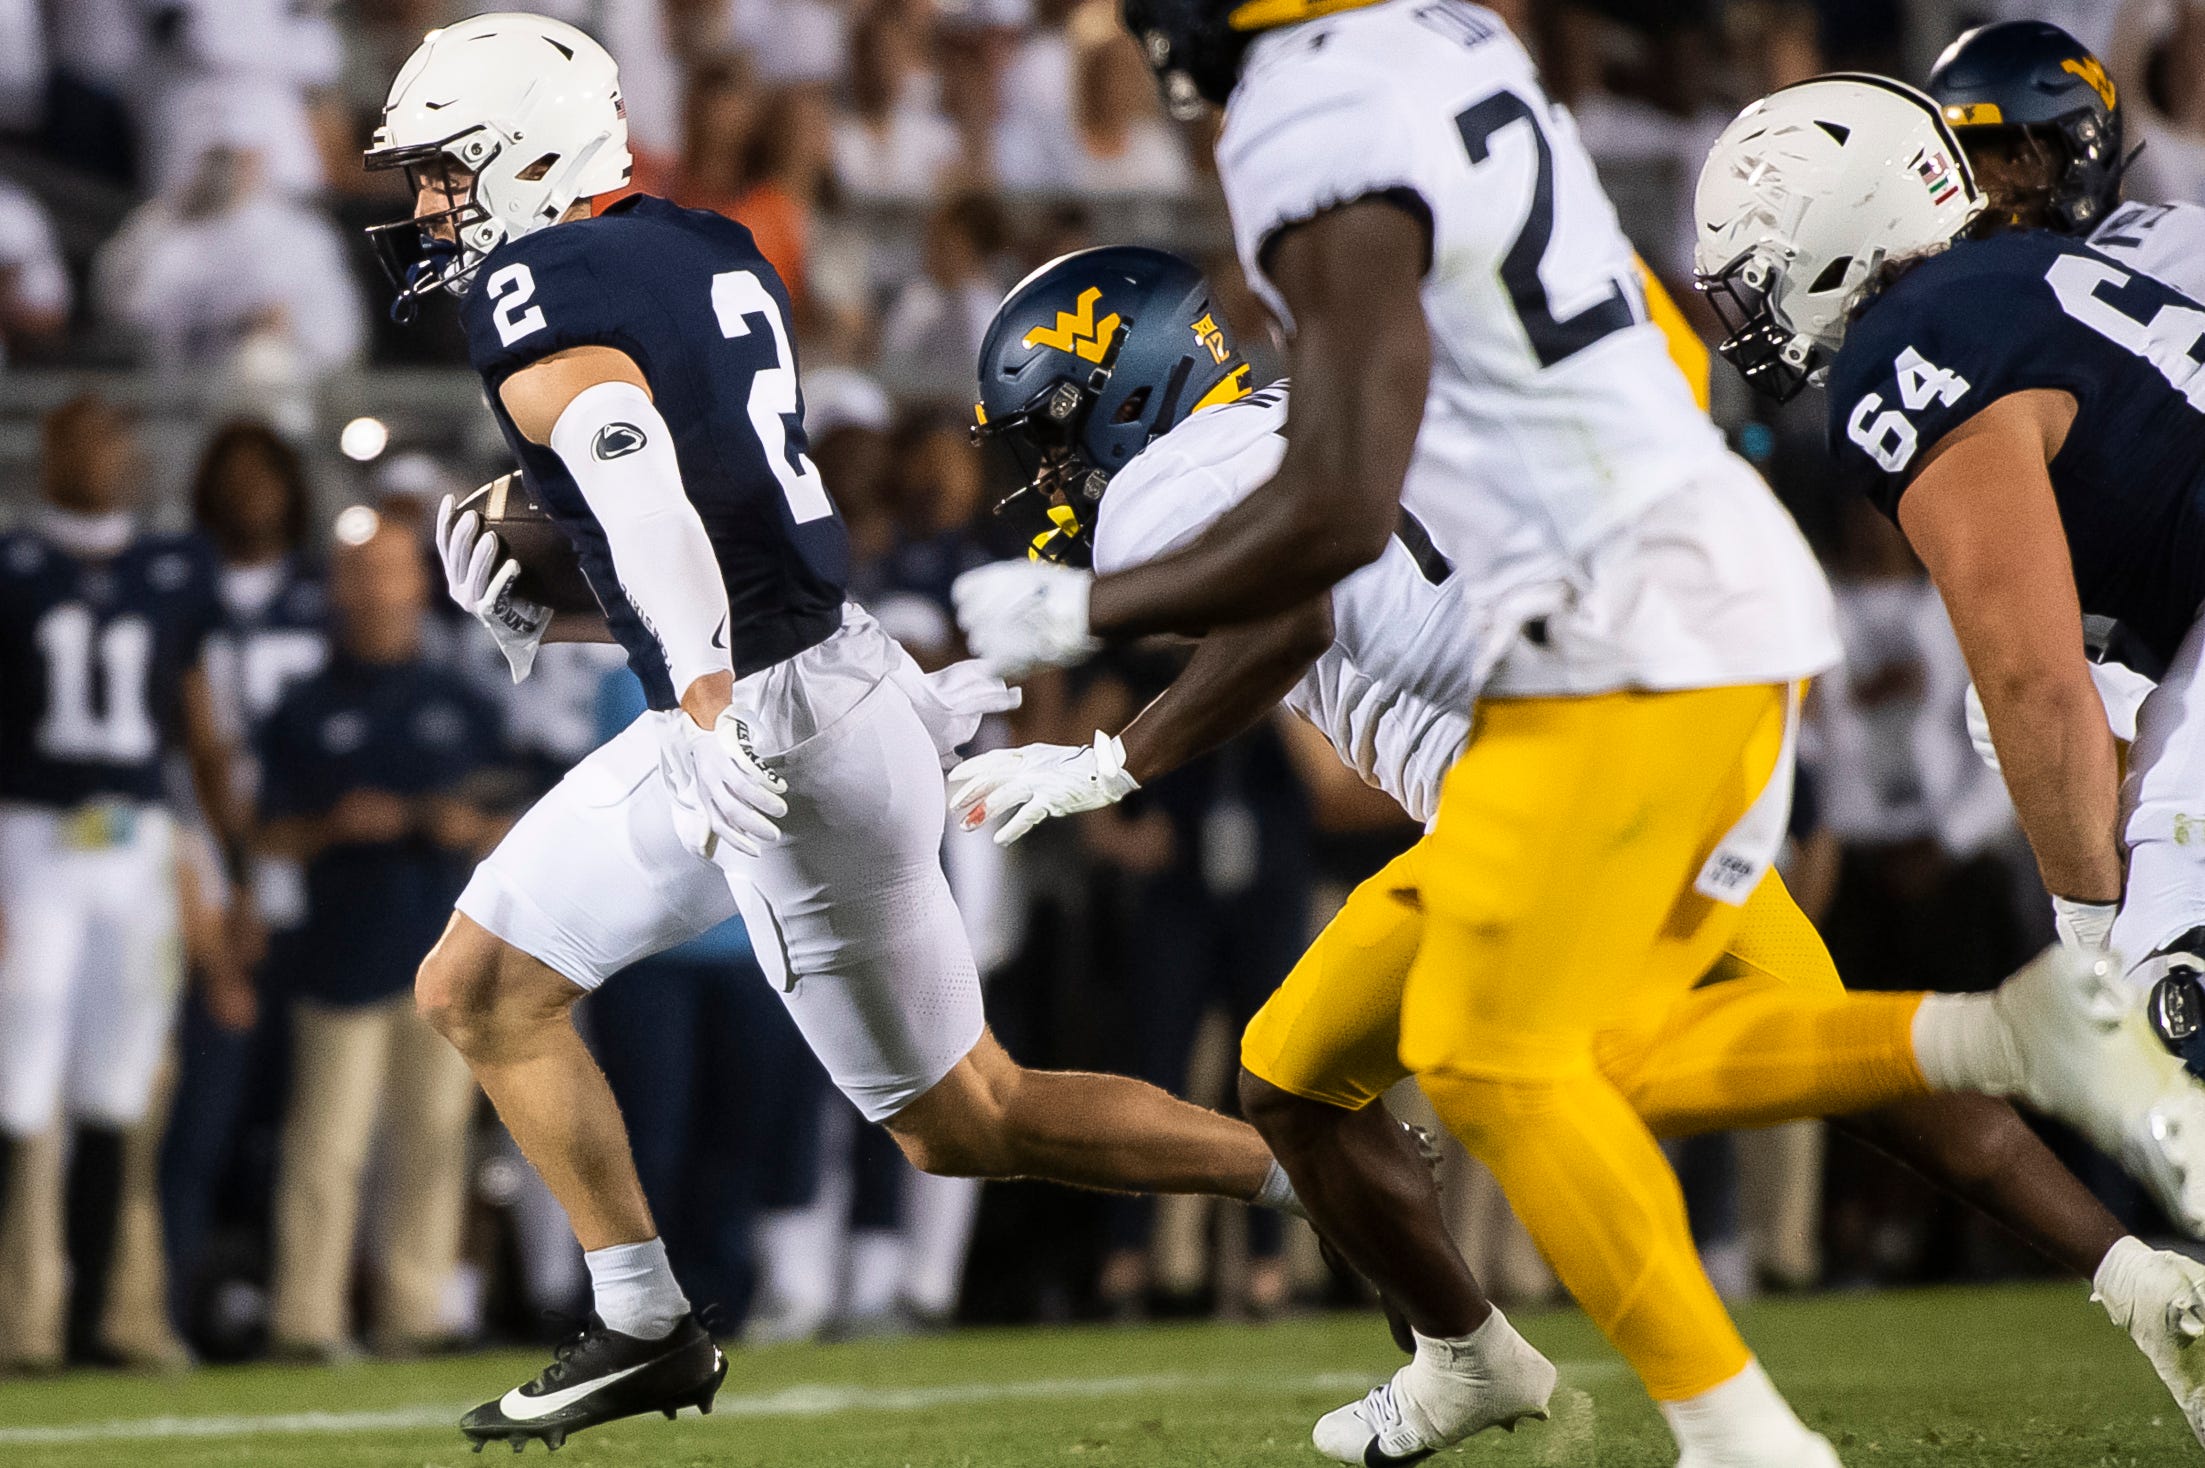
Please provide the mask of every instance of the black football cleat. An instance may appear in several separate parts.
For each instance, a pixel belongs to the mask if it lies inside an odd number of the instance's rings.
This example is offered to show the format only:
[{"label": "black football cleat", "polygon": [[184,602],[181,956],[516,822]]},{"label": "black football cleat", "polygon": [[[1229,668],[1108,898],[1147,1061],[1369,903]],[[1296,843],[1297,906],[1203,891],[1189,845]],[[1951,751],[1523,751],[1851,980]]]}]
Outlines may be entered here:
[{"label": "black football cleat", "polygon": [[458,1426],[478,1453],[490,1442],[509,1442],[516,1453],[536,1439],[555,1452],[572,1433],[625,1417],[661,1412],[671,1420],[680,1408],[693,1405],[707,1414],[728,1370],[726,1358],[692,1313],[662,1340],[644,1340],[609,1329],[593,1316],[584,1332],[556,1347],[554,1360],[538,1377],[467,1413]]}]

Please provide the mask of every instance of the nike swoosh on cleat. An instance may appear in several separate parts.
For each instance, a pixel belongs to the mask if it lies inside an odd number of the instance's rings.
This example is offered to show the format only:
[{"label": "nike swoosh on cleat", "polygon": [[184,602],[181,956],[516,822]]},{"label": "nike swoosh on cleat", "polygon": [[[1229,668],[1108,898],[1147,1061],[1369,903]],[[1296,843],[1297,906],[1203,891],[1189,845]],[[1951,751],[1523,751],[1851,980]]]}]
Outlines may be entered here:
[{"label": "nike swoosh on cleat", "polygon": [[1403,1468],[1420,1463],[1433,1456],[1436,1450],[1427,1449],[1400,1456],[1388,1454],[1380,1448],[1378,1439],[1374,1437],[1367,1446],[1364,1456],[1365,1468]]},{"label": "nike swoosh on cleat", "polygon": [[532,1397],[525,1395],[519,1387],[512,1389],[499,1402],[501,1414],[514,1421],[533,1421],[552,1415],[600,1390],[657,1363],[653,1361],[646,1361],[569,1388]]}]

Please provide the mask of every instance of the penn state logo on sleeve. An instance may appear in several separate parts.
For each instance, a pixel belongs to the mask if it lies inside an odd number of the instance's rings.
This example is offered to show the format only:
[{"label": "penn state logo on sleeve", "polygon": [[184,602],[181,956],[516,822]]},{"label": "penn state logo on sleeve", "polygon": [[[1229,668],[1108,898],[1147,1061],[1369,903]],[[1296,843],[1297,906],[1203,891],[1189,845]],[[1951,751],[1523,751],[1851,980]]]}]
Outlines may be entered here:
[{"label": "penn state logo on sleeve", "polygon": [[601,461],[610,461],[633,454],[647,446],[648,438],[644,431],[635,425],[623,422],[613,422],[600,429],[593,440],[592,451],[594,458]]}]

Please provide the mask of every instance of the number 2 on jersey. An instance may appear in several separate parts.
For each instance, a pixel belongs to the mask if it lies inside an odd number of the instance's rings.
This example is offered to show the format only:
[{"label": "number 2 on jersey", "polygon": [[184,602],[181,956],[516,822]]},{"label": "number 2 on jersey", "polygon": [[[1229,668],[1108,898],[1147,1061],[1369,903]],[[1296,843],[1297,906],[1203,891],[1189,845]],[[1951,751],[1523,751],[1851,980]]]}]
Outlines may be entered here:
[{"label": "number 2 on jersey", "polygon": [[1524,223],[1501,263],[1500,276],[1541,367],[1552,367],[1607,336],[1633,325],[1636,318],[1622,284],[1612,281],[1606,296],[1566,318],[1556,318],[1539,270],[1553,239],[1555,178],[1553,149],[1530,103],[1513,93],[1501,90],[1457,114],[1455,124],[1473,165],[1488,161],[1494,136],[1518,122],[1527,126],[1536,151],[1533,193]]},{"label": "number 2 on jersey", "polygon": [[723,336],[730,339],[751,336],[753,318],[763,317],[774,341],[775,365],[754,372],[749,393],[748,410],[769,467],[781,486],[796,524],[831,517],[834,508],[815,466],[803,452],[790,453],[789,428],[798,421],[798,383],[786,327],[776,302],[753,271],[737,270],[715,275],[712,284],[713,305]]}]

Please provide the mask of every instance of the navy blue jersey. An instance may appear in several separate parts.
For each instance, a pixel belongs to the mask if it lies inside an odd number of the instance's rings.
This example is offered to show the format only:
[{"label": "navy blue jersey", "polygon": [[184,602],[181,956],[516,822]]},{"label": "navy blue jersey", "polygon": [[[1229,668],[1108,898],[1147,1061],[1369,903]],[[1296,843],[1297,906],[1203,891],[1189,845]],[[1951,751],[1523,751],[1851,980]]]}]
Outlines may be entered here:
[{"label": "navy blue jersey", "polygon": [[179,739],[182,677],[199,664],[206,639],[221,619],[214,552],[198,537],[142,536],[111,559],[78,559],[27,529],[0,536],[0,798],[62,809],[101,797],[156,801],[164,795],[163,758]]},{"label": "navy blue jersey", "polygon": [[206,652],[209,679],[217,701],[240,735],[255,731],[293,684],[321,670],[329,654],[329,613],[326,589],[317,569],[293,556],[272,567],[222,570],[220,581],[225,620],[210,638]]},{"label": "navy blue jersey", "polygon": [[[372,790],[403,797],[454,795],[501,759],[497,716],[459,675],[424,663],[368,664],[338,655],[324,670],[293,685],[264,722],[258,742],[262,781],[259,804],[263,817],[326,816],[350,792]],[[435,940],[473,862],[416,833],[392,842],[333,844],[307,863],[306,951],[313,956],[296,977],[299,992],[325,1003],[365,1003],[395,995],[409,985],[420,956]]]},{"label": "navy blue jersey", "polygon": [[485,259],[461,310],[470,350],[505,438],[545,510],[573,540],[580,564],[654,709],[678,706],[664,654],[618,585],[606,537],[557,454],[520,436],[497,397],[505,379],[549,354],[585,344],[617,348],[637,363],[672,434],[684,486],[712,541],[730,605],[729,644],[737,676],[777,663],[823,640],[839,626],[849,559],[846,533],[806,452],[787,294],[746,228],[723,217],[636,195],[591,219],[571,221],[501,245]]},{"label": "navy blue jersey", "polygon": [[1913,268],[1867,307],[1849,332],[1829,379],[1831,445],[1843,476],[1892,518],[1918,464],[1941,439],[2002,396],[2028,389],[2060,389],[2075,397],[2078,414],[2050,470],[2084,612],[2116,619],[2158,658],[2169,659],[2205,604],[2205,308],[2150,276],[2127,269],[2083,243],[2044,232],[2025,232],[1960,243]]}]

